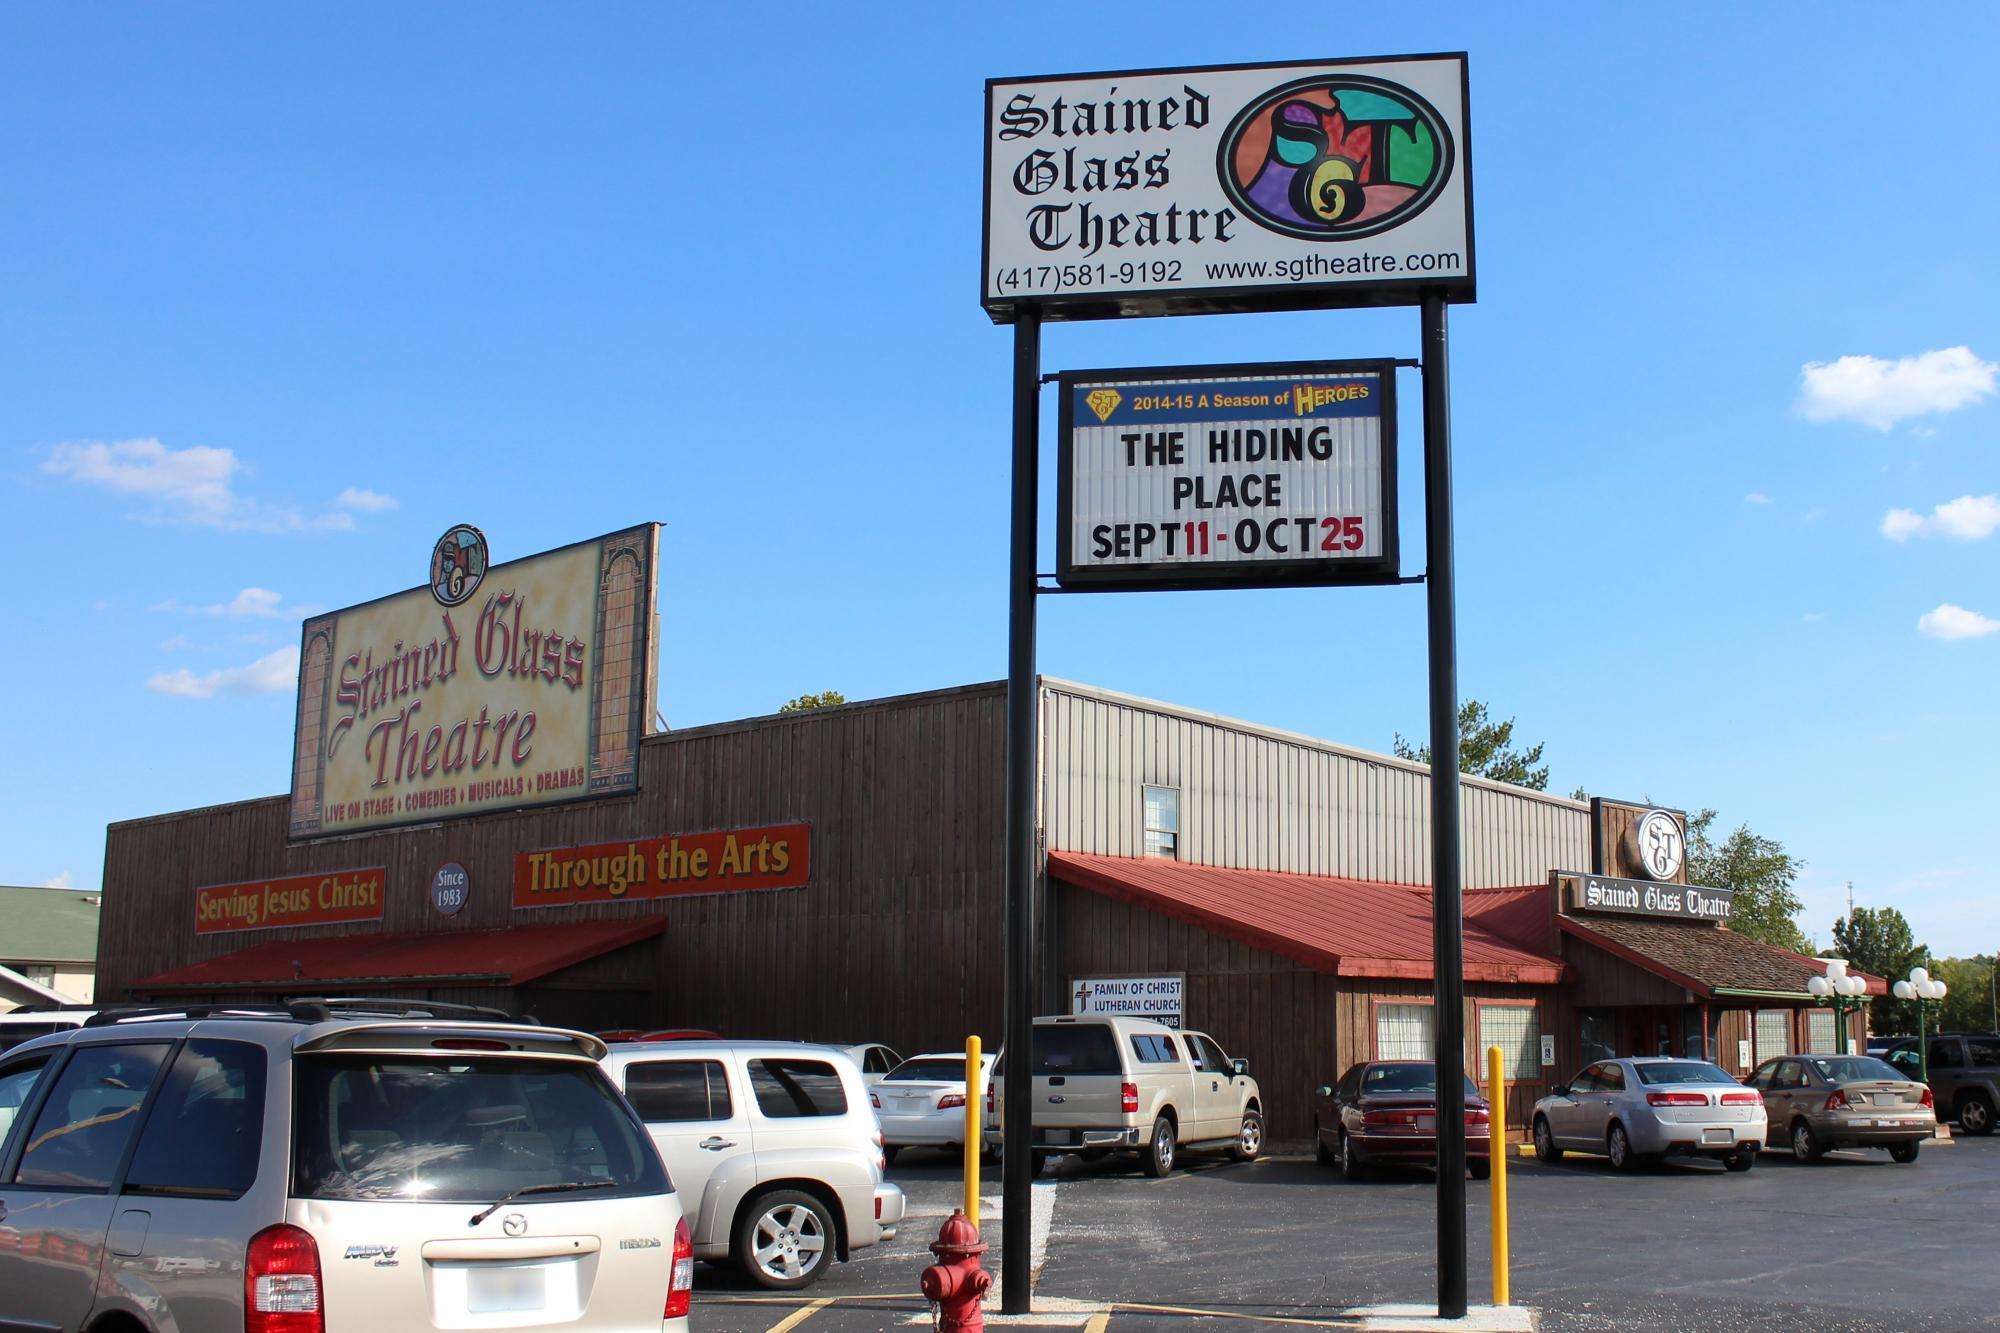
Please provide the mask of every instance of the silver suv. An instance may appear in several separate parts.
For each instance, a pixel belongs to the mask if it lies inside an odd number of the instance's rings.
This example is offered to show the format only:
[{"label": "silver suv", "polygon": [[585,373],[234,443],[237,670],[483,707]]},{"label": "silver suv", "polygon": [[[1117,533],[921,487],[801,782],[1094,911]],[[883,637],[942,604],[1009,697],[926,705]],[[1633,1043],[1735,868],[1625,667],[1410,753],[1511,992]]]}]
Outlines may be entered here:
[{"label": "silver suv", "polygon": [[639,1114],[678,1186],[692,1226],[694,1254],[704,1259],[736,1262],[755,1283],[771,1289],[798,1289],[822,1277],[832,1259],[894,1237],[905,1210],[901,1188],[884,1180],[883,1137],[860,1066],[841,1049],[787,1042],[675,1041],[613,1045],[604,1066]]},{"label": "silver suv", "polygon": [[456,1017],[450,1006],[328,1001],[267,1008],[211,1006],[99,1013],[81,1028],[32,1040],[0,1056],[0,1327],[133,1333],[373,1333],[402,1327],[684,1331],[693,1270],[688,1235],[671,1182],[637,1119],[598,1069],[603,1043],[578,1032]]}]

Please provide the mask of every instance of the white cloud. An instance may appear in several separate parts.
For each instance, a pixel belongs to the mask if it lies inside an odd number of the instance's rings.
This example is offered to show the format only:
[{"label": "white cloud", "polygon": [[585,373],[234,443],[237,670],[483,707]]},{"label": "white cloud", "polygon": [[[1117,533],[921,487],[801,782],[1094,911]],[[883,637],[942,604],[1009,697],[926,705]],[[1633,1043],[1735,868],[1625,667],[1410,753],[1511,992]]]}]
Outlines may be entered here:
[{"label": "white cloud", "polygon": [[160,651],[169,653],[184,650],[192,646],[192,639],[187,634],[176,634],[163,641],[160,645]]},{"label": "white cloud", "polygon": [[300,653],[296,646],[287,646],[244,666],[218,669],[199,675],[185,668],[152,676],[145,685],[152,692],[187,698],[210,698],[218,694],[249,695],[288,691],[296,687]]},{"label": "white cloud", "polygon": [[1819,611],[1811,611],[1803,614],[1801,618],[1804,623],[1818,623],[1826,619],[1826,613]]},{"label": "white cloud", "polygon": [[2000,631],[2000,621],[1952,604],[1946,603],[1920,617],[1918,624],[1919,632],[1929,637],[1947,640],[1954,640],[1983,637]]},{"label": "white cloud", "polygon": [[2000,379],[2000,364],[1979,359],[1967,346],[1957,346],[1890,361],[1866,355],[1846,355],[1830,363],[1808,362],[1802,369],[1798,411],[1811,421],[1852,420],[1884,432],[1906,418],[1958,410],[1993,394]]},{"label": "white cloud", "polygon": [[1773,503],[1773,499],[1761,491],[1752,491],[1744,496],[1744,502],[1759,505],[1769,505]]},{"label": "white cloud", "polygon": [[1892,509],[1885,515],[1880,528],[1882,535],[1894,541],[1905,542],[1913,536],[1941,536],[1963,541],[1982,540],[2000,529],[2000,493],[1981,496],[1966,495],[1935,507],[1931,516],[1927,517],[1913,510],[1902,508]]},{"label": "white cloud", "polygon": [[54,447],[42,465],[45,473],[150,502],[154,511],[140,516],[232,530],[246,530],[272,534],[352,530],[354,517],[346,511],[309,515],[290,505],[273,505],[237,493],[234,482],[244,466],[231,449],[203,446],[174,450],[151,438],[109,442],[64,443]]},{"label": "white cloud", "polygon": [[226,603],[200,604],[187,604],[171,598],[153,605],[150,609],[157,612],[176,613],[233,619],[256,618],[302,618],[315,613],[317,608],[307,605],[283,606],[283,596],[274,590],[247,586]]},{"label": "white cloud", "polygon": [[41,888],[73,889],[77,887],[73,881],[72,872],[66,869],[55,876],[41,881]]},{"label": "white cloud", "polygon": [[350,487],[342,491],[334,500],[334,505],[372,513],[398,507],[399,503],[394,497],[365,488]]}]

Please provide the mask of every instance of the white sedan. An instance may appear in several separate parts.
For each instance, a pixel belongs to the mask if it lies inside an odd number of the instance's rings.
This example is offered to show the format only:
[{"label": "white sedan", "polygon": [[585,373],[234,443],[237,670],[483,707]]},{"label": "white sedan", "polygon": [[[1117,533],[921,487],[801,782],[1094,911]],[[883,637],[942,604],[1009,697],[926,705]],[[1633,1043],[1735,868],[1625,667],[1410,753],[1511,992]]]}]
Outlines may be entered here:
[{"label": "white sedan", "polygon": [[1567,1149],[1606,1155],[1617,1170],[1631,1170],[1671,1153],[1718,1157],[1730,1171],[1749,1171],[1767,1136],[1767,1119],[1763,1097],[1708,1061],[1673,1058],[1628,1058],[1600,1061],[1535,1103],[1531,1129],[1538,1158],[1547,1163],[1560,1159]]},{"label": "white sedan", "polygon": [[[949,1147],[962,1145],[965,1137],[966,1059],[962,1052],[919,1055],[902,1062],[872,1087],[871,1094],[883,1133],[885,1162],[893,1162],[900,1147]],[[981,1058],[981,1084],[987,1083],[995,1056],[988,1054]]]}]

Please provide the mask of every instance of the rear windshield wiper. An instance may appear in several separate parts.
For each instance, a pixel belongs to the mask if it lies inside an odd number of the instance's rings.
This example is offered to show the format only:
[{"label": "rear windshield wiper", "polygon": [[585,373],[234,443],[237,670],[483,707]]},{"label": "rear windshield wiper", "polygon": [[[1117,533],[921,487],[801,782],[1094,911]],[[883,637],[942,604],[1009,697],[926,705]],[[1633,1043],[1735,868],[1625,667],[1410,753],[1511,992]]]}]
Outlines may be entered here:
[{"label": "rear windshield wiper", "polygon": [[508,1193],[483,1210],[473,1215],[467,1225],[476,1226],[504,1205],[524,1195],[547,1192],[612,1188],[618,1182],[585,1180],[550,1182],[526,1186]]}]

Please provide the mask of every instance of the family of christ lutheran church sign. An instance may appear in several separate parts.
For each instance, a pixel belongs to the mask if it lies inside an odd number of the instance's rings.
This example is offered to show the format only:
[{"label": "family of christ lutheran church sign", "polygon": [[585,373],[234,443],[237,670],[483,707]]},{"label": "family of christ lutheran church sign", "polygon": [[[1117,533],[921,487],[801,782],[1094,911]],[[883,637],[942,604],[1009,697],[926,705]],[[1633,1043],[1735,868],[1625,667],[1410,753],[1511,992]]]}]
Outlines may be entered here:
[{"label": "family of christ lutheran church sign", "polygon": [[490,567],[483,536],[470,527],[453,528],[434,548],[426,585],[304,622],[290,827],[292,838],[310,838],[627,792],[636,788],[638,751],[654,699],[654,605],[659,527],[648,525]]},{"label": "family of christ lutheran church sign", "polygon": [[982,304],[996,322],[1011,322],[1024,303],[1048,320],[1381,304],[1414,304],[1420,288],[1442,289],[1451,301],[1472,301],[1475,291],[1465,57],[1455,54],[1293,64],[1215,67],[993,80],[987,86]]}]

